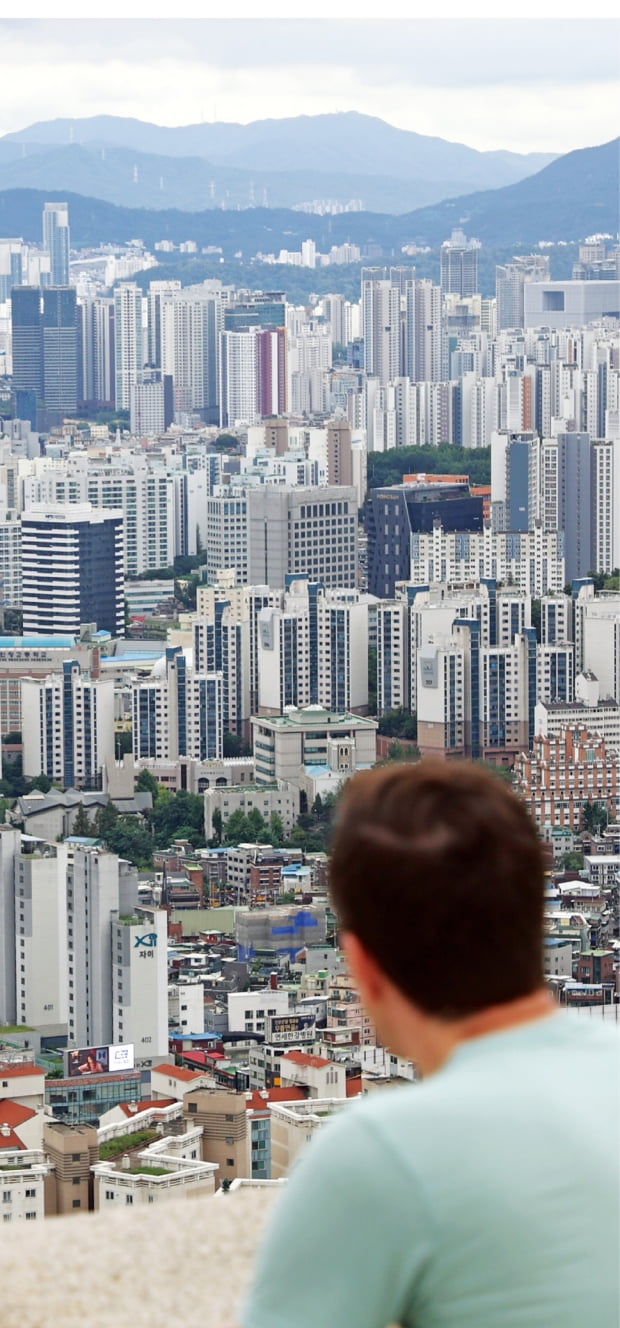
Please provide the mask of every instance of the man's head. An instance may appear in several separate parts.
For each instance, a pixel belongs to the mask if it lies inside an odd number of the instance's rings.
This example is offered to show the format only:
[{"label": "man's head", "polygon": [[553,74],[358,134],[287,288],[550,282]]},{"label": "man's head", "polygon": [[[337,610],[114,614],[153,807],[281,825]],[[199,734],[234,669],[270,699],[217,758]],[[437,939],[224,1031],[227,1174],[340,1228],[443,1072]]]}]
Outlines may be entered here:
[{"label": "man's head", "polygon": [[332,845],[331,892],[350,955],[362,953],[405,1001],[426,1016],[449,1021],[462,1020],[484,1010],[525,997],[542,988],[542,936],[544,870],[541,847],[534,824],[522,802],[499,777],[474,764],[425,760],[416,764],[388,766],[360,773],[348,782],[341,801]]}]

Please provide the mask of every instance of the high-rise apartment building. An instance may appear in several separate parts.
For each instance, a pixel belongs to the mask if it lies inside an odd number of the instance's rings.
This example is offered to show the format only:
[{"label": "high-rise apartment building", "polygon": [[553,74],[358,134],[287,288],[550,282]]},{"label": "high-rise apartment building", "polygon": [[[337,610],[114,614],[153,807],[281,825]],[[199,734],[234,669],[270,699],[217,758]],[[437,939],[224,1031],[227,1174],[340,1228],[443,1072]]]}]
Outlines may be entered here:
[{"label": "high-rise apartment building", "polygon": [[42,215],[43,247],[50,255],[50,284],[54,286],[69,286],[70,278],[70,239],[68,206],[66,202],[45,202]]},{"label": "high-rise apartment building", "polygon": [[362,333],[364,341],[364,366],[366,374],[377,378],[382,386],[398,376],[401,364],[401,297],[400,288],[390,280],[385,269],[362,269]]},{"label": "high-rise apartment building", "polygon": [[116,956],[112,947],[112,924],[114,919],[132,914],[137,900],[137,875],[135,870],[115,855],[100,848],[75,844],[70,846],[67,868],[66,885],[68,1002],[68,1037],[70,1046],[78,1047],[106,1045],[113,1042],[113,971],[116,965]]},{"label": "high-rise apartment building", "polygon": [[137,284],[125,281],[117,286],[114,293],[114,336],[115,358],[115,409],[129,410],[131,401],[131,386],[142,381],[145,358],[144,351],[142,312],[142,292]]},{"label": "high-rise apartment building", "polygon": [[259,341],[255,329],[224,331],[221,338],[220,389],[220,426],[233,427],[238,424],[256,424],[261,415],[259,390],[258,355]]},{"label": "high-rise apartment building", "polygon": [[66,634],[79,635],[81,624],[92,623],[115,636],[122,635],[124,628],[122,541],[122,516],[121,512],[97,510],[87,503],[52,506],[35,505],[22,515],[22,560],[24,632],[43,635]]},{"label": "high-rise apartment building", "polygon": [[478,259],[479,241],[469,240],[461,230],[453,230],[451,238],[442,244],[440,252],[441,289],[442,294],[453,293],[466,297],[476,294],[478,290]]},{"label": "high-rise apartment building", "polygon": [[139,918],[134,915],[113,917],[111,922],[112,978],[112,1042],[133,1045],[136,1059],[144,1064],[166,1057],[168,1050],[167,924],[167,912],[163,909],[155,909],[141,914]]},{"label": "high-rise apartment building", "polygon": [[67,788],[80,787],[93,788],[100,787],[103,767],[114,760],[114,684],[112,679],[93,679],[82,674],[78,661],[65,661],[61,673],[52,674],[44,679],[23,678],[22,683],[22,715],[23,767],[26,778],[34,778],[42,774]]},{"label": "high-rise apartment building", "polygon": [[44,1032],[63,1034],[66,1027],[68,1010],[67,957],[67,902],[66,898],[67,848],[65,844],[52,844],[25,837],[14,861],[17,990],[16,994],[17,1022]]},{"label": "high-rise apartment building", "polygon": [[532,281],[544,281],[549,279],[549,259],[547,255],[533,254],[514,257],[511,263],[496,267],[496,292],[497,330],[523,328],[525,324],[524,313],[524,285]]},{"label": "high-rise apartment building", "polygon": [[164,660],[155,665],[149,678],[137,680],[132,687],[133,729],[133,754],[136,761],[143,759],[176,760],[180,757],[189,757],[200,761],[221,759],[223,746],[222,674],[195,671],[179,647],[167,647]]}]

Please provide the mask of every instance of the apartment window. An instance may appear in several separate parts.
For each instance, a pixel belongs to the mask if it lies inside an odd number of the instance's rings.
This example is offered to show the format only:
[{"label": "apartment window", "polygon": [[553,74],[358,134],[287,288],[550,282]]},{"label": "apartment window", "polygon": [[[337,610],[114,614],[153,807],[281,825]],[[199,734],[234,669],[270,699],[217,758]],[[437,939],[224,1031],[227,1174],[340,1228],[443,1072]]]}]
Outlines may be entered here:
[{"label": "apartment window", "polygon": [[105,1191],[105,1196],[106,1200],[113,1200],[115,1196],[114,1191],[108,1190]]},{"label": "apartment window", "polygon": [[133,1202],[133,1195],[128,1194],[127,1196],[126,1194],[126,1204],[132,1204]]},{"label": "apartment window", "polygon": [[80,1178],[79,1176],[75,1176],[73,1177],[72,1178],[72,1183],[74,1186],[80,1184]]},{"label": "apartment window", "polygon": [[36,1196],[36,1190],[34,1189],[26,1189],[25,1192],[25,1197],[28,1198],[35,1198]]},{"label": "apartment window", "polygon": [[75,1209],[81,1208],[81,1200],[79,1199],[74,1199],[72,1202],[72,1208]]},{"label": "apartment window", "polygon": [[72,1153],[71,1158],[72,1162],[79,1162],[81,1158],[81,1154],[79,1153]]},{"label": "apartment window", "polygon": [[231,1122],[235,1119],[234,1118],[233,1114],[225,1114],[225,1118],[224,1118],[226,1122]]},{"label": "apartment window", "polygon": [[234,1145],[234,1137],[230,1136],[226,1136],[225,1141],[227,1145]]},{"label": "apartment window", "polygon": [[12,1192],[9,1190],[3,1190],[2,1197],[3,1203],[8,1203],[12,1201]]},{"label": "apartment window", "polygon": [[12,1213],[7,1213],[3,1214],[3,1220],[6,1224],[6,1222],[10,1222],[12,1217]]},{"label": "apartment window", "polygon": [[187,1108],[189,1113],[196,1113],[197,1111],[197,1103],[193,1102],[189,1102]]},{"label": "apartment window", "polygon": [[26,1220],[36,1220],[37,1215],[35,1211],[26,1211],[25,1216]]},{"label": "apartment window", "polygon": [[226,1161],[226,1166],[229,1167],[233,1167],[234,1165],[234,1159],[232,1158],[227,1158]]}]

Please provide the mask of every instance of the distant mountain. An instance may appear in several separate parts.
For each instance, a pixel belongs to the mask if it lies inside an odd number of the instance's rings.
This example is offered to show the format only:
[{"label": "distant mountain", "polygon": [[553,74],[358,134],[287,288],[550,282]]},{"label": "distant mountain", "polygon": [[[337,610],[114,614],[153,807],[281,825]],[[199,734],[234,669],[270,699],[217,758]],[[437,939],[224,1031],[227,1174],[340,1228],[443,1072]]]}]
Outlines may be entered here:
[{"label": "distant mountain", "polygon": [[[63,191],[70,208],[72,245],[80,246],[142,238],[149,247],[162,238],[176,243],[191,238],[200,246],[220,245],[228,258],[240,251],[246,258],[259,251],[277,253],[281,247],[297,249],[304,238],[313,238],[322,251],[346,240],[360,245],[381,244],[386,254],[399,252],[402,245],[410,241],[437,247],[458,223],[489,247],[536,243],[540,240],[570,241],[598,232],[615,233],[619,227],[619,139],[603,145],[573,152],[554,161],[534,176],[501,189],[470,194],[400,216],[366,212],[321,216],[283,209],[210,210],[194,212],[117,207],[97,199]],[[29,240],[39,240],[41,232],[41,212],[44,201],[59,195],[59,191],[23,189],[0,191],[0,235],[20,235]]]},{"label": "distant mountain", "polygon": [[476,193],[417,210],[396,220],[401,234],[404,229],[428,243],[437,244],[455,225],[463,226],[468,233],[491,245],[517,239],[524,243],[535,243],[539,240],[574,240],[595,233],[616,234],[620,227],[620,137],[599,146],[574,151],[557,159],[533,176],[501,189]]},{"label": "distant mountain", "polygon": [[500,186],[522,179],[554,159],[552,154],[517,154],[506,151],[482,153],[464,145],[401,130],[373,117],[352,112],[259,121],[246,125],[215,123],[172,128],[111,116],[41,122],[0,139],[0,181],[4,188],[35,187],[70,190],[122,204],[129,193],[132,205],[164,209],[171,205],[188,210],[224,204],[232,206],[266,202],[270,206],[294,206],[317,198],[360,199],[368,210],[399,213],[470,191]]}]

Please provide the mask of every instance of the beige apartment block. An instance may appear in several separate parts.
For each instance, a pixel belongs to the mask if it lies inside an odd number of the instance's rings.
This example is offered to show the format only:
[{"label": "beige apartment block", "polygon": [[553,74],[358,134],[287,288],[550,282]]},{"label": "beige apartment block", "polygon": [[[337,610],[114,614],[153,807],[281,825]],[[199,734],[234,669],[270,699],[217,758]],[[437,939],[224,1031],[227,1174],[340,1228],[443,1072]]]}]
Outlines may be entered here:
[{"label": "beige apartment block", "polygon": [[290,1167],[297,1156],[306,1145],[310,1143],[316,1131],[323,1126],[327,1118],[347,1104],[347,1100],[343,1098],[323,1098],[305,1102],[279,1103],[270,1104],[271,1120],[271,1180],[281,1179],[287,1175]]},{"label": "beige apartment block", "polygon": [[247,1136],[247,1123],[245,1095],[210,1089],[199,1088],[186,1095],[184,1102],[184,1117],[188,1126],[202,1126],[202,1160],[217,1164],[218,1178],[220,1182],[246,1176],[248,1167]]},{"label": "beige apartment block", "polygon": [[93,1208],[93,1188],[91,1168],[98,1160],[98,1140],[96,1126],[69,1125],[59,1121],[50,1121],[44,1128],[43,1146],[53,1170],[53,1174],[47,1187],[45,1209],[46,1215],[75,1215],[81,1212],[87,1212]]}]

